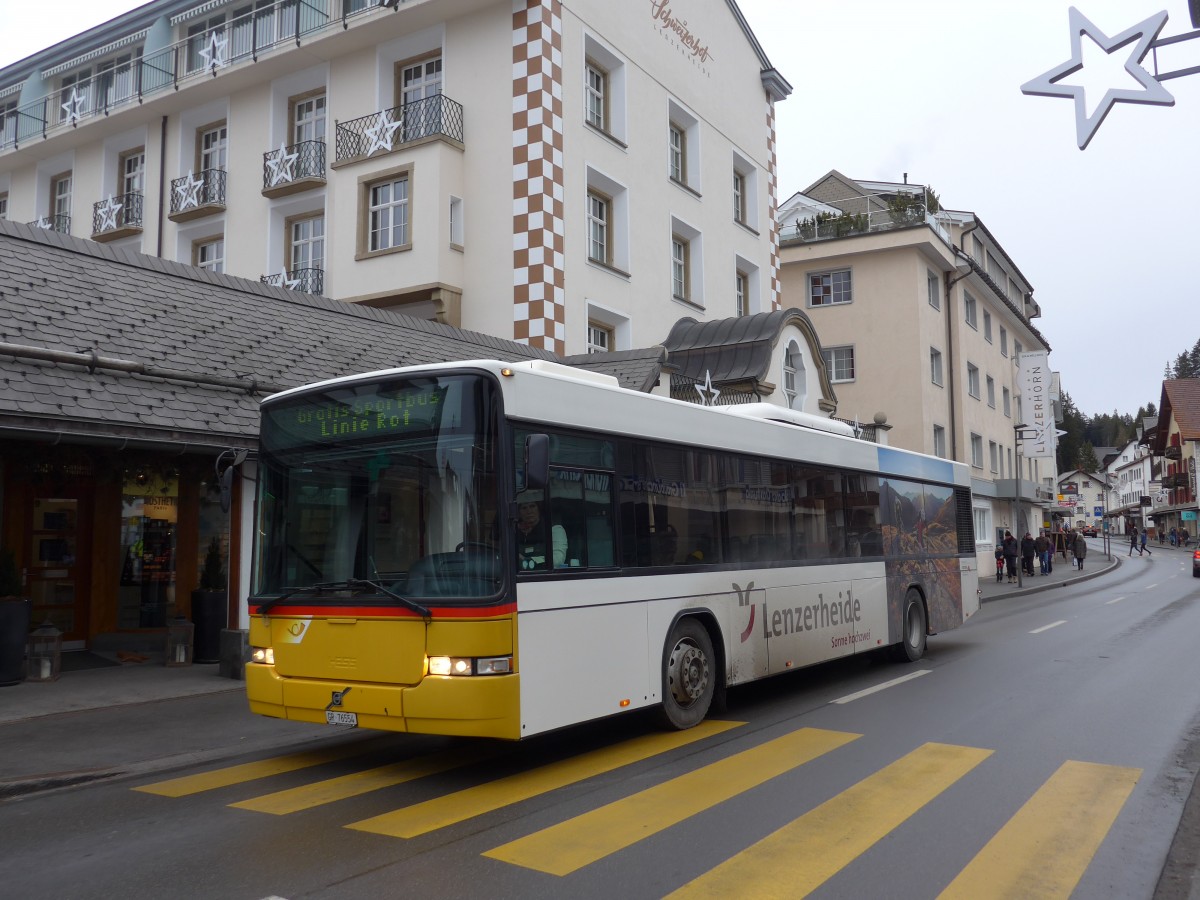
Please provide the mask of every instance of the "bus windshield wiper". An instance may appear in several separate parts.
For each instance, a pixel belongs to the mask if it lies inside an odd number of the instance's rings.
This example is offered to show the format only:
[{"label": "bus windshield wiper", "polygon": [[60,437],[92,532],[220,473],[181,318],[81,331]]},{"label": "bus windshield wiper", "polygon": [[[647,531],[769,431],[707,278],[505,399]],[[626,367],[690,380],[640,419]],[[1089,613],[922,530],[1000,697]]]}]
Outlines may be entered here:
[{"label": "bus windshield wiper", "polygon": [[371,590],[396,600],[406,607],[420,615],[428,623],[431,619],[431,612],[421,604],[395,593],[375,582],[364,579],[351,578],[343,581],[318,583],[311,585],[290,588],[278,596],[265,601],[259,604],[258,614],[265,615],[273,607],[295,596],[308,595],[325,591],[345,590],[359,593]]}]

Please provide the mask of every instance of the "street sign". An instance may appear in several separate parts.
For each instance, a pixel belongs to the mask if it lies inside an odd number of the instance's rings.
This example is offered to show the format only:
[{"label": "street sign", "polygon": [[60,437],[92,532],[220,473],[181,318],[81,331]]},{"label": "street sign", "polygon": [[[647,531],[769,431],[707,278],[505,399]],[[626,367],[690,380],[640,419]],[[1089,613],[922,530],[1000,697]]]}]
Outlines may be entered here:
[{"label": "street sign", "polygon": [[1103,517],[1103,507],[1099,506],[1095,506],[1093,513],[1094,517],[1099,518]]}]

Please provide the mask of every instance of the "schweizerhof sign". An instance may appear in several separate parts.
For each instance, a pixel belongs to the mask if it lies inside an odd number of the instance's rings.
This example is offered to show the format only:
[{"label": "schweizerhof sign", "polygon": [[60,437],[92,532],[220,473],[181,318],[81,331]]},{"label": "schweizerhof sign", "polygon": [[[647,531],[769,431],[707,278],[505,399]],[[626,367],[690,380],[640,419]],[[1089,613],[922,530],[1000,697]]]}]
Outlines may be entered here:
[{"label": "schweizerhof sign", "polygon": [[1022,454],[1025,458],[1038,459],[1054,459],[1056,433],[1051,391],[1052,374],[1048,366],[1048,351],[1037,351],[1020,353],[1018,361],[1019,367],[1018,385],[1021,391],[1022,429]]}]

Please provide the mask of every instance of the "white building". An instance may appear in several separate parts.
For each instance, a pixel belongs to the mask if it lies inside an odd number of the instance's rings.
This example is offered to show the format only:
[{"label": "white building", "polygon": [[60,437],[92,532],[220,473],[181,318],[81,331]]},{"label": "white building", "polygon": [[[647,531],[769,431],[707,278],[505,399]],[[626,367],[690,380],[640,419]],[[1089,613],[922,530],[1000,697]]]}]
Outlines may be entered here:
[{"label": "white building", "polygon": [[262,279],[346,301],[384,307],[564,353],[635,347],[657,342],[682,315],[706,319],[780,308],[775,248],[774,104],[790,94],[732,0],[680,0],[670,6],[581,0],[266,0],[156,0],[0,71],[0,216],[231,274]]},{"label": "white building", "polygon": [[1107,511],[1110,523],[1110,532],[1117,534],[1126,534],[1131,527],[1146,528],[1153,524],[1151,520],[1152,506],[1153,457],[1148,447],[1135,438],[1114,453],[1106,466],[1105,473],[1112,488],[1108,494],[1109,501]]}]

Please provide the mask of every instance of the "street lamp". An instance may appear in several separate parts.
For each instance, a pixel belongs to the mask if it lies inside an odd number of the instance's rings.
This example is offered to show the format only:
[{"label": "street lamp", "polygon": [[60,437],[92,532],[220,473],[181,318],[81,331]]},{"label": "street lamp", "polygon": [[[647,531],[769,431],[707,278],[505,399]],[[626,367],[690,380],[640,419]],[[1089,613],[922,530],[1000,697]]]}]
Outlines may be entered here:
[{"label": "street lamp", "polygon": [[1112,481],[1113,477],[1110,473],[1105,473],[1104,478],[1104,489],[1102,493],[1102,522],[1104,550],[1108,561],[1111,561],[1110,526],[1107,516],[1107,496],[1109,492],[1117,490]]}]

